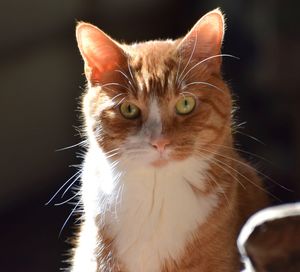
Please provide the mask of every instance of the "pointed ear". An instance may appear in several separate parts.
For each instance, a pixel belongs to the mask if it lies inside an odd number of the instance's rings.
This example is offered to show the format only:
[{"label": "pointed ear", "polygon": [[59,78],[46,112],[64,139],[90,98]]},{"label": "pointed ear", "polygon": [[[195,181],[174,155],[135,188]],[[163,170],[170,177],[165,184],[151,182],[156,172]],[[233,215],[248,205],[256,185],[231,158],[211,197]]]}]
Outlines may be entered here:
[{"label": "pointed ear", "polygon": [[113,40],[107,35],[102,31],[96,27],[92,25],[87,23],[82,22],[77,25],[76,30],[76,36],[79,49],[82,56],[84,60],[85,68],[85,73],[87,80],[93,84],[101,82],[107,73],[111,72],[123,65],[126,61],[125,53],[121,48],[118,43]]},{"label": "pointed ear", "polygon": [[[221,49],[225,28],[224,18],[222,13],[219,9],[215,9],[202,17],[194,26],[182,40],[179,45],[179,49],[181,54],[186,58],[193,60],[200,61],[213,56],[217,55],[221,53]],[[215,64],[217,69],[219,70],[221,62],[221,57],[213,57],[206,64]]]}]

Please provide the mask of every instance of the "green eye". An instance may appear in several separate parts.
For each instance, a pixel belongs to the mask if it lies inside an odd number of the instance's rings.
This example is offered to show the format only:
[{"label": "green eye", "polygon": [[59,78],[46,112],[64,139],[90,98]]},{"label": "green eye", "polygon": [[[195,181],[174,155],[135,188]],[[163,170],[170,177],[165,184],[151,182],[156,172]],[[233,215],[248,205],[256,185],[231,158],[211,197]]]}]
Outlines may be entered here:
[{"label": "green eye", "polygon": [[134,119],[140,116],[140,110],[137,106],[133,104],[128,102],[125,102],[120,105],[120,111],[124,118],[125,117],[127,119]]},{"label": "green eye", "polygon": [[190,96],[185,96],[187,97],[182,97],[182,98],[178,100],[175,106],[175,107],[177,114],[184,115],[191,113],[194,109],[196,105],[196,101],[194,97]]}]

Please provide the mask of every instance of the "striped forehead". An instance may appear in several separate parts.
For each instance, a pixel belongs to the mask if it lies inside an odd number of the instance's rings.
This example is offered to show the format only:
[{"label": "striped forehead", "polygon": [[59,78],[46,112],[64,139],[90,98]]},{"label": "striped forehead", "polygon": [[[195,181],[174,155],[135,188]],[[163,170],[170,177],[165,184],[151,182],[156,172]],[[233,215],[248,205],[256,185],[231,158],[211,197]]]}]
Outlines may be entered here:
[{"label": "striped forehead", "polygon": [[164,54],[162,51],[145,54],[138,55],[131,63],[131,69],[134,75],[139,92],[145,95],[156,95],[160,96],[169,90],[174,89],[176,74],[176,62],[171,54]]},{"label": "striped forehead", "polygon": [[143,93],[148,94],[152,94],[160,95],[164,94],[167,90],[172,89],[174,84],[174,79],[175,79],[173,70],[171,66],[165,63],[161,64],[158,63],[149,65],[147,63],[143,63],[142,67],[141,67],[140,71],[136,72],[136,78],[139,90]]}]

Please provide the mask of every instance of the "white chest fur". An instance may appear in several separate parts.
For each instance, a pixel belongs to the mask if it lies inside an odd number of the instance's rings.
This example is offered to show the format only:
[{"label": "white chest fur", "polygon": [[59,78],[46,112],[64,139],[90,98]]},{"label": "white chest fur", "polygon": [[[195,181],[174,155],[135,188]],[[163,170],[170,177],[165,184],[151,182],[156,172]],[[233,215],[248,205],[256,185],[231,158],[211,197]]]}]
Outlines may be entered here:
[{"label": "white chest fur", "polygon": [[197,227],[205,221],[207,217],[217,205],[217,194],[202,196],[195,193],[187,181],[200,189],[204,187],[204,180],[207,164],[193,158],[188,159],[182,162],[174,162],[160,169],[134,164],[126,166],[126,171],[121,163],[112,171],[105,159],[100,160],[95,158],[91,153],[87,155],[83,175],[83,199],[87,217],[101,214],[103,223],[107,226],[116,246],[118,256],[130,272],[159,272],[162,265],[167,258],[177,259],[183,253],[184,247]]}]

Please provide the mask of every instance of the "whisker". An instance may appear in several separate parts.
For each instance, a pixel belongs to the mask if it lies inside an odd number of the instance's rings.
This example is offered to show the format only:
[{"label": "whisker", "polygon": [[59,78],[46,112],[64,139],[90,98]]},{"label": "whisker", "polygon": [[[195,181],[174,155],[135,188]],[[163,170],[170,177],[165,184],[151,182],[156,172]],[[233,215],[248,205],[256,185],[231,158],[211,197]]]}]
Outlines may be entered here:
[{"label": "whisker", "polygon": [[224,190],[221,186],[216,180],[216,179],[211,176],[213,175],[206,174],[207,177],[214,182],[220,191],[223,195],[228,205],[229,207],[230,205],[229,200]]},{"label": "whisker", "polygon": [[114,70],[117,72],[121,73],[121,75],[122,75],[126,78],[128,82],[132,87],[133,89],[134,87],[130,79],[129,78],[123,71],[119,70]]},{"label": "whisker", "polygon": [[122,84],[114,82],[110,82],[112,83],[108,83],[101,85],[100,84],[101,88],[104,88],[108,86],[118,86],[127,90],[130,92],[132,91],[126,86]]},{"label": "whisker", "polygon": [[114,153],[107,156],[106,155],[106,159],[108,159],[115,156],[121,154],[118,152],[116,152]]},{"label": "whisker", "polygon": [[[244,190],[246,190],[246,189],[245,185],[241,183],[239,179],[231,173],[228,169],[227,169],[223,167],[227,167],[233,170],[238,174],[239,172],[234,169],[234,168],[227,164],[215,158],[205,158],[215,163],[215,165],[222,169],[224,171],[231,176],[241,185]],[[220,163],[223,165],[222,167],[220,164]],[[201,156],[203,156],[202,154]]]},{"label": "whisker", "polygon": [[187,84],[183,86],[182,90],[183,90],[189,86],[193,85],[197,85],[200,84],[209,86],[214,88],[222,92],[223,92],[225,91],[220,88],[212,84],[207,82],[198,81],[196,82],[192,82]]},{"label": "whisker", "polygon": [[[85,154],[83,153],[78,153],[77,155],[76,153],[76,158],[80,159],[84,159],[85,158]],[[69,165],[69,167],[73,167],[75,165]],[[78,168],[78,165],[77,166]]]},{"label": "whisker", "polygon": [[114,211],[116,219],[118,217],[117,212],[117,207],[121,202],[122,204],[121,200],[118,199],[121,197],[122,197],[124,186],[124,184],[122,184],[119,188],[116,194],[114,204],[115,202],[114,207]]},{"label": "whisker", "polygon": [[125,93],[120,93],[116,95],[111,99],[112,102],[117,98],[123,95],[127,96],[127,94]]},{"label": "whisker", "polygon": [[238,124],[235,124],[235,127],[239,128],[243,128],[244,125],[248,123],[245,121]]},{"label": "whisker", "polygon": [[260,175],[269,180],[278,186],[288,191],[292,192],[291,190],[280,184],[271,178],[260,171],[256,169],[250,165],[241,161],[238,160],[231,157],[225,156],[218,153],[212,152],[208,150],[204,149],[202,149],[203,151],[210,152],[212,154],[217,155],[224,158],[231,160],[240,164],[256,172]]},{"label": "whisker", "polygon": [[73,196],[66,200],[62,202],[56,203],[55,202],[54,206],[59,206],[69,202],[71,200],[75,198],[80,195],[80,192],[77,192],[77,193],[73,195]]},{"label": "whisker", "polygon": [[[218,161],[220,163],[225,166],[229,168],[233,171],[235,172],[250,183],[254,186],[258,188],[264,192],[268,194],[279,201],[281,201],[281,200],[271,193],[262,187],[258,185],[243,174],[238,171],[234,168],[227,164],[221,160],[214,158],[214,160]],[[208,150],[202,149],[198,149],[206,152],[210,152],[212,154],[214,154],[214,153]],[[221,156],[222,158],[222,155],[218,154],[215,153],[215,155]],[[244,188],[245,189],[246,189],[245,185]]]},{"label": "whisker", "polygon": [[81,201],[80,199],[72,210],[71,212],[65,221],[59,233],[59,237],[60,237],[63,230],[69,220],[79,205]]},{"label": "whisker", "polygon": [[181,69],[182,59],[182,55],[180,51],[179,56],[179,64],[176,72],[175,83],[176,84],[178,80],[179,73],[180,67]]},{"label": "whisker", "polygon": [[113,149],[104,153],[104,155],[108,155],[109,154],[117,151],[121,149],[120,148],[116,148],[114,149]]},{"label": "whisker", "polygon": [[127,62],[127,66],[130,74],[131,80],[132,78],[133,83],[135,83],[135,79],[134,79],[132,71],[128,60]]},{"label": "whisker", "polygon": [[87,140],[84,140],[76,144],[69,146],[61,148],[54,150],[57,152],[73,148],[79,146],[87,146]]},{"label": "whisker", "polygon": [[257,158],[266,162],[273,165],[274,163],[271,161],[261,156],[251,152],[243,150],[243,149],[231,147],[223,145],[214,144],[210,143],[209,145],[215,146],[231,150],[234,150],[242,153],[247,154],[253,157]]},{"label": "whisker", "polygon": [[81,176],[81,173],[77,176],[76,177],[71,183],[65,190],[62,195],[61,198],[65,197],[64,196],[67,192],[75,183]]},{"label": "whisker", "polygon": [[237,133],[241,135],[245,136],[263,145],[267,145],[265,143],[255,137],[245,133],[241,132],[237,130],[233,130],[233,133]]},{"label": "whisker", "polygon": [[113,162],[112,162],[110,166],[111,166],[111,167],[113,171],[116,167],[120,162],[121,161],[117,160]]},{"label": "whisker", "polygon": [[52,201],[65,186],[75,177],[78,178],[76,177],[77,175],[80,176],[82,171],[81,169],[79,170],[66,181],[56,192],[45,205],[49,205]]},{"label": "whisker", "polygon": [[229,54],[217,54],[219,55],[214,55],[206,58],[206,59],[200,61],[191,67],[182,77],[180,75],[179,79],[180,81],[179,85],[180,85],[186,76],[194,69],[198,66],[209,60],[214,59],[212,58],[223,57],[230,57],[235,59],[239,59],[239,58],[233,55]]},{"label": "whisker", "polygon": [[[178,79],[179,80],[181,79],[181,77],[190,63],[195,51],[197,43],[198,37],[198,35],[196,31],[196,35],[194,44],[193,49],[187,62],[184,68],[181,72]],[[176,80],[176,84],[178,83]],[[182,81],[182,80],[180,81],[181,83]]]},{"label": "whisker", "polygon": [[118,107],[119,105],[123,103],[123,101],[127,98],[125,97],[123,98],[115,105],[114,104],[114,108]]},{"label": "whisker", "polygon": [[193,93],[184,91],[185,92],[181,92],[178,94],[183,95],[184,99],[185,98],[185,94],[192,96],[196,99],[197,99],[197,96],[194,94]]}]

